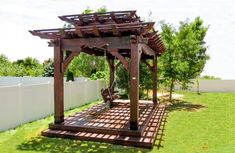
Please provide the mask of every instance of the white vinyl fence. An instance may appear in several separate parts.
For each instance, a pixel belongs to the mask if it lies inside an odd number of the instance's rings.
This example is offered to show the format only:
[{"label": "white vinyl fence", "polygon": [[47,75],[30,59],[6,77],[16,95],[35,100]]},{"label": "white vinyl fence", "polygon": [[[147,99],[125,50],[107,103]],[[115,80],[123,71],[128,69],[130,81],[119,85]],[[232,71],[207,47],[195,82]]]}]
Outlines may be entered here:
[{"label": "white vinyl fence", "polygon": [[[199,91],[202,92],[235,92],[235,80],[199,80]],[[195,81],[194,80],[194,84],[190,85],[189,89],[186,90],[193,91],[197,91],[197,86]],[[181,90],[181,87],[178,85],[176,85],[175,90]]]},{"label": "white vinyl fence", "polygon": [[[54,112],[54,99],[53,82],[53,78],[47,78],[19,77],[0,77],[0,131],[6,130],[15,127],[24,123],[32,121],[48,116]],[[65,82],[64,87],[64,96],[65,110],[71,109],[101,98],[100,91],[104,85],[104,81],[94,81],[88,80],[84,78],[76,78],[74,82]]]}]

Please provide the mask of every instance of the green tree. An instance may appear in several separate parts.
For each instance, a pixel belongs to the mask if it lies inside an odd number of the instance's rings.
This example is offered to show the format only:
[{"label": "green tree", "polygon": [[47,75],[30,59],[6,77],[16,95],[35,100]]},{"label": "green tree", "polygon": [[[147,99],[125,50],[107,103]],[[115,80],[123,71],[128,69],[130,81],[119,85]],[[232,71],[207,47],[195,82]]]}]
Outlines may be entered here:
[{"label": "green tree", "polygon": [[44,61],[43,64],[43,68],[44,72],[43,70],[43,76],[46,77],[54,77],[54,63],[53,59],[49,58],[49,59]]},{"label": "green tree", "polygon": [[[147,66],[145,65],[147,64],[141,63],[140,66],[140,98],[150,99],[149,98],[149,90],[150,92],[153,88],[153,74],[149,67]],[[145,91],[147,92],[145,95]]]},{"label": "green tree", "polygon": [[94,12],[95,11],[89,8],[91,7],[87,7],[83,12],[83,14],[89,14]]},{"label": "green tree", "polygon": [[[139,83],[140,91],[139,89],[140,94],[139,94],[141,99],[143,98],[148,99],[149,97],[149,91],[152,90],[153,86],[153,76],[152,71],[149,69],[150,68],[143,63],[140,63],[140,78]],[[122,89],[123,90],[123,94],[125,98],[129,96],[130,86],[130,78],[129,74],[123,66],[124,65],[120,65],[116,72],[117,76],[117,84],[118,88]],[[145,92],[145,91],[147,91],[146,95]]]},{"label": "green tree", "polygon": [[214,80],[221,80],[221,78],[213,76],[207,75],[205,75],[199,78],[201,79]]},{"label": "green tree", "polygon": [[92,74],[90,77],[91,80],[104,80],[105,79],[107,74],[106,75],[105,71],[97,71],[97,72]]},{"label": "green tree", "polygon": [[129,97],[130,85],[130,78],[129,74],[126,70],[122,64],[121,64],[116,71],[116,75],[117,79],[116,77],[117,82],[117,86],[120,90],[121,88],[123,92],[121,93],[123,98],[127,98]]},{"label": "green tree", "polygon": [[166,52],[159,58],[159,67],[161,75],[168,84],[170,92],[169,100],[172,101],[172,94],[175,82],[177,82],[186,87],[190,80],[200,76],[201,72],[202,72],[205,65],[206,61],[209,57],[206,53],[207,48],[204,40],[208,27],[203,25],[203,20],[198,17],[192,22],[186,21],[180,22],[180,25],[177,31],[172,25],[161,22],[162,31],[161,35],[164,42],[166,48]]},{"label": "green tree", "polygon": [[74,81],[74,75],[68,68],[66,75],[66,81]]},{"label": "green tree", "polygon": [[103,13],[107,12],[107,10],[106,6],[101,6],[103,7],[98,8],[96,12]]},{"label": "green tree", "polygon": [[0,76],[10,76],[14,75],[13,68],[11,63],[7,57],[3,54],[1,54],[0,57]]},{"label": "green tree", "polygon": [[15,70],[15,76],[32,76],[36,77],[38,76],[42,76],[43,72],[43,67],[36,58],[28,57],[24,59],[20,59],[12,63]]},{"label": "green tree", "polygon": [[89,55],[85,53],[81,53],[78,57],[75,57],[72,61],[69,66],[70,71],[74,73],[74,75],[78,77],[78,76],[91,77],[91,75],[99,71],[104,71],[105,67],[105,58],[103,57],[98,57]]}]

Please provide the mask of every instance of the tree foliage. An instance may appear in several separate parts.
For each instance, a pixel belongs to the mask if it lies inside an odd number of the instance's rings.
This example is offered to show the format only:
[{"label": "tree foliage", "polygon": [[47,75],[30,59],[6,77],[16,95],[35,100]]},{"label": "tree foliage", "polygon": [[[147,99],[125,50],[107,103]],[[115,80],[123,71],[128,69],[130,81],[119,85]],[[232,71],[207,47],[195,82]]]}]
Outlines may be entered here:
[{"label": "tree foliage", "polygon": [[[148,100],[149,95],[149,91],[152,90],[153,86],[153,74],[151,70],[150,70],[148,66],[147,66],[143,63],[141,63],[140,66],[139,86],[140,88],[139,92],[140,98],[147,98]],[[116,72],[117,76],[117,84],[118,88],[122,89],[124,97],[128,97],[129,96],[130,86],[130,75],[123,66],[124,65],[120,65]],[[145,92],[145,91],[147,91],[146,95]]]},{"label": "tree foliage", "polygon": [[1,54],[0,57],[0,76],[13,76],[14,74],[13,69],[11,63],[7,57],[5,55]]},{"label": "tree foliage", "polygon": [[163,22],[161,23],[162,31],[161,35],[164,42],[166,48],[166,52],[159,58],[159,69],[160,75],[167,83],[169,87],[170,91],[170,101],[174,85],[176,82],[180,83],[184,86],[191,82],[189,81],[199,76],[203,70],[207,59],[209,58],[206,52],[207,48],[204,40],[208,27],[203,25],[203,21],[198,16],[194,21],[190,22],[188,20],[181,22],[178,29],[174,28],[171,24],[167,24]]},{"label": "tree foliage", "polygon": [[70,64],[69,67],[70,71],[74,73],[74,77],[75,76],[79,77],[77,76],[89,77],[93,74],[99,71],[104,71],[105,67],[105,58],[103,57],[97,57],[89,55],[85,53],[80,53],[80,55],[79,56],[74,58]]},{"label": "tree foliage", "polygon": [[0,76],[20,76],[18,77],[25,76],[42,76],[43,70],[42,66],[36,58],[34,58],[28,57],[24,59],[20,59],[16,61],[12,62],[4,55],[0,55]]},{"label": "tree foliage", "polygon": [[126,70],[122,64],[121,64],[116,71],[116,75],[117,79],[116,77],[117,83],[117,87],[120,89],[122,89],[122,93],[121,93],[123,97],[124,98],[125,98],[129,97],[130,85],[130,77],[128,71],[126,71]]},{"label": "tree foliage", "polygon": [[36,58],[28,57],[24,58],[26,59],[20,59],[12,63],[13,66],[15,70],[15,76],[42,76],[43,72],[43,68],[42,66]]},{"label": "tree foliage", "polygon": [[49,58],[49,59],[44,61],[43,64],[43,68],[44,72],[43,70],[43,76],[46,77],[53,77],[54,75],[54,63],[53,59]]},{"label": "tree foliage", "polygon": [[213,76],[207,75],[203,75],[205,76],[200,77],[200,79],[213,80],[221,80],[221,78]]}]

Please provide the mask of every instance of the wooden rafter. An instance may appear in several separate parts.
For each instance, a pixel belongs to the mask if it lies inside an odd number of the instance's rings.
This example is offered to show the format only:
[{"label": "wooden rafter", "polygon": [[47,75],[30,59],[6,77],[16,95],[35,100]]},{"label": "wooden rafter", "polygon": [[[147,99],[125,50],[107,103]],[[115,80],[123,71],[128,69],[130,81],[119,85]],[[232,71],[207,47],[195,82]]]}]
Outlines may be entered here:
[{"label": "wooden rafter", "polygon": [[130,20],[132,18],[136,15],[136,11],[132,11],[128,17],[126,18]]},{"label": "wooden rafter", "polygon": [[120,34],[118,30],[117,29],[116,25],[111,25],[112,29],[112,32],[114,36],[120,36]]},{"label": "wooden rafter", "polygon": [[100,33],[97,27],[98,26],[93,26],[93,32],[95,35],[95,36],[99,37],[100,35]]},{"label": "wooden rafter", "polygon": [[96,20],[99,24],[100,23],[102,22],[100,21],[98,16],[97,13],[94,13],[95,22]]},{"label": "wooden rafter", "polygon": [[76,26],[92,25],[104,24],[115,23],[126,23],[135,21],[139,21],[139,17],[137,17],[136,12],[136,11],[131,10],[129,11],[117,11],[109,12],[99,13],[83,14],[79,14],[69,15],[59,16],[60,19],[64,21],[72,24]]},{"label": "wooden rafter", "polygon": [[88,38],[70,39],[62,39],[61,42],[61,46],[63,50],[75,50],[80,47],[83,46],[87,46],[94,47],[94,46],[102,48],[103,45],[105,44],[109,44],[108,48],[111,49],[117,49],[115,48],[122,49],[130,49],[130,37],[104,37],[102,38],[98,37],[96,38],[92,38],[86,39]]},{"label": "wooden rafter", "polygon": [[141,35],[145,35],[146,34],[152,29],[153,29],[154,23],[155,22],[151,23],[147,23],[149,24],[145,27],[144,28],[142,33],[141,34]]},{"label": "wooden rafter", "polygon": [[76,27],[76,34],[80,37],[84,37],[83,33],[79,27]]},{"label": "wooden rafter", "polygon": [[117,20],[114,12],[109,13],[111,14],[111,17],[113,21],[117,22]]},{"label": "wooden rafter", "polygon": [[156,54],[148,45],[144,44],[140,44],[140,47],[144,53],[148,55],[153,56]]}]

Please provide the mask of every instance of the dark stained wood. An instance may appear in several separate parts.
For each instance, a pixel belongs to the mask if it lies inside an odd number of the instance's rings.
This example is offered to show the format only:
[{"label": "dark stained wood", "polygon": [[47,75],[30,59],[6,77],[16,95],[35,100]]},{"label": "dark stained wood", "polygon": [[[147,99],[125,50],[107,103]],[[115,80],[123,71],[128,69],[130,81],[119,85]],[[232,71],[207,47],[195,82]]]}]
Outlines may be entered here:
[{"label": "dark stained wood", "polygon": [[[160,36],[157,31],[155,31],[153,26],[155,22],[142,22],[136,14],[135,10],[130,11],[117,11],[100,13],[82,14],[67,15],[61,16],[59,18],[74,25],[76,27],[72,28],[49,29],[39,30],[34,30],[29,32],[36,36],[38,36],[44,39],[75,39],[82,38],[103,37],[123,37],[133,35],[138,35],[149,40],[148,46],[159,55],[166,49],[162,45]],[[115,47],[118,49],[126,49],[122,47],[121,48]],[[115,43],[119,41],[113,40]],[[94,46],[89,46],[92,47]]]},{"label": "dark stained wood", "polygon": [[63,130],[71,131],[90,132],[100,133],[107,134],[115,134],[129,136],[137,136],[137,137],[142,135],[147,125],[153,114],[156,110],[156,107],[153,107],[153,104],[150,103],[150,101],[140,103],[140,112],[139,121],[140,119],[139,129],[135,131],[130,130],[129,127],[129,117],[130,119],[129,106],[130,108],[129,102],[122,102],[122,100],[116,100],[119,102],[111,102],[113,103],[111,108],[110,109],[106,109],[106,104],[97,105],[89,109],[77,114],[73,116],[68,116],[70,117],[66,118],[64,124],[60,125],[50,124],[50,129]]},{"label": "dark stained wood", "polygon": [[[54,46],[54,62],[55,66],[54,77],[54,105],[55,111],[54,115],[55,119],[54,124],[49,125],[50,130],[42,133],[46,136],[53,136],[74,138],[78,138],[82,140],[93,140],[137,146],[152,147],[154,143],[158,129],[160,126],[163,114],[165,114],[165,107],[163,107],[163,111],[157,112],[161,109],[157,103],[157,57],[164,52],[165,48],[159,34],[154,28],[154,22],[142,22],[136,14],[136,11],[118,11],[111,12],[84,14],[68,15],[58,17],[62,20],[74,25],[74,28],[64,28],[54,29],[34,30],[30,31],[31,34],[44,39],[51,39],[48,46]],[[89,109],[84,112],[69,117],[64,120],[64,83],[63,79],[64,73],[72,59],[80,54],[81,51],[93,56],[102,56],[106,55],[110,70],[110,84],[108,88],[102,89],[101,94],[105,102],[101,110],[97,106],[96,111]],[[139,66],[141,60],[153,71],[153,103],[143,104],[139,102]],[[125,68],[130,74],[130,100],[127,104],[123,104],[123,100],[118,99],[119,97],[117,93],[114,89],[115,71],[120,64],[123,64]],[[149,59],[153,60],[153,67],[145,60]],[[119,63],[115,65],[115,59],[119,60]]]},{"label": "dark stained wood", "polygon": [[116,25],[111,25],[112,27],[112,32],[114,36],[120,36],[121,35],[117,29]]},{"label": "dark stained wood", "polygon": [[[58,17],[62,20],[72,24],[75,26],[79,26],[94,25],[105,24],[122,23],[135,22],[139,22],[139,17],[136,16],[136,12],[135,10],[131,10],[129,11],[119,11],[105,12],[99,13],[83,14],[77,14],[60,16]],[[86,21],[88,22],[85,22]]]},{"label": "dark stained wood", "polygon": [[109,73],[110,77],[108,78],[110,78],[109,83],[110,81],[109,89],[110,87],[111,92],[114,91],[114,87],[115,73],[115,66],[114,59],[109,59],[107,60],[109,65],[110,75]]},{"label": "dark stained wood", "polygon": [[143,33],[142,31],[141,35],[145,35],[146,34],[151,30],[153,29],[154,23],[155,22],[151,22],[150,24],[149,22],[147,26],[143,28]]},{"label": "dark stained wood", "polygon": [[157,53],[153,51],[150,47],[145,44],[139,44],[140,47],[144,53],[148,55],[153,56]]},{"label": "dark stained wood", "polygon": [[99,38],[92,38],[86,39],[88,38],[72,39],[62,39],[61,42],[61,46],[63,50],[77,50],[75,49],[82,47],[80,46],[100,47],[104,45],[105,44],[109,44],[108,48],[111,49],[130,49],[130,37],[106,37],[102,38],[98,37]]},{"label": "dark stained wood", "polygon": [[57,40],[55,45],[54,48],[54,112],[55,124],[60,124],[64,122],[64,85],[63,74],[61,64],[63,61],[63,52],[61,49],[61,41],[59,40]]},{"label": "dark stained wood", "polygon": [[66,71],[69,64],[76,55],[77,57],[80,53],[81,51],[79,48],[79,51],[75,51],[71,52],[71,53],[62,63],[62,68],[61,66],[62,70],[60,70],[64,73]]},{"label": "dark stained wood", "polygon": [[100,33],[97,27],[98,26],[93,26],[93,32],[95,35],[95,36],[99,37],[100,35]]},{"label": "dark stained wood", "polygon": [[152,35],[148,37],[151,41],[152,39],[160,37],[161,36],[157,33],[159,32],[155,32],[153,33],[152,34]]},{"label": "dark stained wood", "polygon": [[130,129],[133,130],[137,130],[138,128],[139,107],[139,54],[138,41],[138,37],[134,36],[132,36],[131,39],[131,51],[130,68],[130,82],[131,86],[130,93]]},{"label": "dark stained wood", "polygon": [[111,54],[115,57],[120,60],[120,61],[128,72],[129,68],[129,64],[127,60],[117,51],[119,50],[108,50],[110,51],[110,55]]},{"label": "dark stained wood", "polygon": [[157,58],[158,57],[154,56],[153,61],[153,102],[156,107],[157,101]]},{"label": "dark stained wood", "polygon": [[[149,121],[141,136],[129,136],[116,134],[110,133],[112,134],[106,133],[99,133],[88,131],[79,131],[63,130],[58,128],[59,126],[62,127],[64,126],[62,125],[57,126],[58,129],[50,129],[42,132],[42,135],[50,137],[54,137],[69,138],[82,140],[89,141],[94,141],[105,142],[115,144],[119,144],[123,145],[140,147],[151,148],[153,147],[157,136],[160,136],[164,133],[159,133],[160,128],[161,124],[165,124],[165,122],[167,114],[165,106],[161,105],[163,106],[157,106],[157,107]],[[106,124],[110,124],[107,126],[109,127],[113,125],[108,123],[103,122],[105,127]],[[130,130],[131,134],[132,133],[137,131],[134,131]],[[78,114],[75,114],[74,117],[75,119]],[[71,119],[72,115],[71,117],[68,117],[68,119]],[[96,122],[99,123],[101,122]]]},{"label": "dark stained wood", "polygon": [[83,33],[79,27],[76,27],[76,34],[80,37],[84,37]]}]

